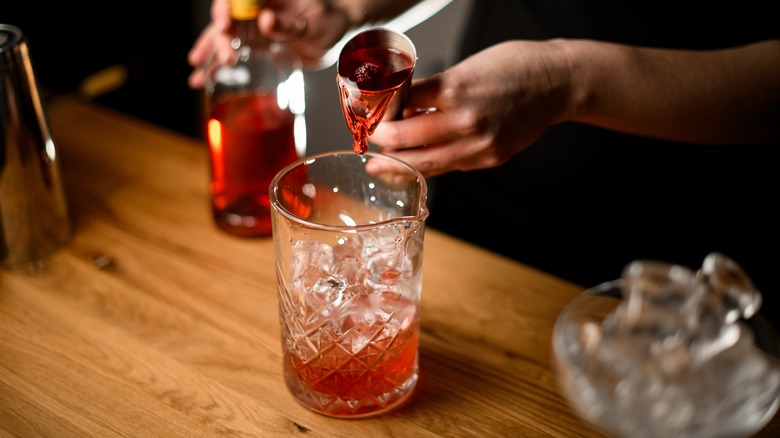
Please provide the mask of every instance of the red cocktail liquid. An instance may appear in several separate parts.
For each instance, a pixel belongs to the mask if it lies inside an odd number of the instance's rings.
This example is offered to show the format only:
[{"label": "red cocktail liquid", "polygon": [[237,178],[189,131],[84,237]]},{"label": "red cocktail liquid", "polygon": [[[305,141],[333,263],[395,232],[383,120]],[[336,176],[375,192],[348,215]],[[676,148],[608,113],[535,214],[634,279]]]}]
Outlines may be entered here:
[{"label": "red cocktail liquid", "polygon": [[339,61],[337,80],[339,86],[342,109],[348,126],[354,137],[354,149],[356,153],[363,154],[368,150],[368,138],[374,131],[383,117],[397,91],[411,73],[413,68],[413,59],[400,51],[387,48],[369,47],[354,50],[343,55]]},{"label": "red cocktail liquid", "polygon": [[[315,330],[311,330],[307,341],[299,340],[303,345],[291,348],[296,336],[286,333],[284,364],[288,387],[301,403],[312,409],[330,416],[356,418],[376,415],[399,405],[410,395],[417,381],[419,322],[418,317],[411,317],[406,323],[377,321],[371,324],[360,321],[353,321],[347,316],[337,328],[327,323]],[[401,315],[413,307],[412,303],[402,298],[392,298],[398,303],[393,305]],[[302,352],[309,357],[300,357]],[[316,344],[316,351],[311,350]]]},{"label": "red cocktail liquid", "polygon": [[212,178],[211,186],[213,218],[220,228],[232,234],[244,236],[262,236],[271,234],[269,190],[270,182],[278,171],[298,158],[295,146],[294,129],[294,116],[288,108],[279,108],[275,95],[249,93],[225,96],[216,100],[207,125],[207,138],[210,145]]}]

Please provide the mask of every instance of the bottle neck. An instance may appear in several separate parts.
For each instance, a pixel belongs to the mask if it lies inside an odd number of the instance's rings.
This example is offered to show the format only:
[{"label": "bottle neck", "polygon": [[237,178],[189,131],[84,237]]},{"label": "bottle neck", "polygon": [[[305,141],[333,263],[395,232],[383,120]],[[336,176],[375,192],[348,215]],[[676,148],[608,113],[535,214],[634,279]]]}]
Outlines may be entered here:
[{"label": "bottle neck", "polygon": [[250,44],[255,44],[264,40],[259,30],[257,22],[260,8],[261,0],[229,0],[230,13],[234,21],[234,37],[238,39],[237,45]]},{"label": "bottle neck", "polygon": [[233,10],[231,13],[233,17],[233,27],[232,32],[233,36],[232,45],[234,49],[245,56],[247,49],[256,52],[263,52],[265,56],[274,56],[275,62],[295,69],[300,68],[301,61],[299,57],[293,52],[287,49],[284,43],[268,37],[260,31],[258,20],[259,8],[252,14],[247,14],[241,18]]},{"label": "bottle neck", "polygon": [[248,44],[252,44],[262,42],[266,40],[259,30],[256,16],[255,18],[245,19],[236,19],[234,22],[234,38],[238,38],[239,45]]}]

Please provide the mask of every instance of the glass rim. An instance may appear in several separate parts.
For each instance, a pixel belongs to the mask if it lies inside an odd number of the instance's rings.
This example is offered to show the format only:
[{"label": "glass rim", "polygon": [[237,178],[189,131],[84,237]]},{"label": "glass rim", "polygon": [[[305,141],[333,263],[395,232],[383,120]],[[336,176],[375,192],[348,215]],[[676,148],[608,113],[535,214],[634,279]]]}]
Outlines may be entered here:
[{"label": "glass rim", "polygon": [[[363,154],[358,154],[351,150],[335,150],[302,157],[281,169],[273,178],[269,187],[270,205],[271,209],[277,212],[289,220],[303,227],[316,230],[354,232],[385,227],[392,224],[406,222],[424,222],[430,214],[426,203],[428,189],[426,180],[418,170],[400,159],[378,152],[369,151]],[[308,165],[319,159],[339,156],[343,155],[361,157],[371,157],[388,160],[400,166],[414,176],[420,188],[420,198],[418,214],[412,215],[405,215],[371,223],[351,225],[331,225],[314,222],[304,219],[293,213],[286,208],[279,202],[278,189],[278,183],[286,175],[294,169],[304,165]]]}]

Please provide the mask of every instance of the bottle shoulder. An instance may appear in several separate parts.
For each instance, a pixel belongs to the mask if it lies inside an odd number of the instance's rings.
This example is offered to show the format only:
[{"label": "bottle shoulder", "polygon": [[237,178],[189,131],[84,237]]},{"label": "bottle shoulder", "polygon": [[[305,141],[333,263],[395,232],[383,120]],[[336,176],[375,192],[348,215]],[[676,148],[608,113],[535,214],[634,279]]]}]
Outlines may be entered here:
[{"label": "bottle shoulder", "polygon": [[233,34],[231,45],[235,51],[246,59],[249,57],[258,58],[268,58],[273,62],[280,65],[289,65],[294,67],[300,64],[300,60],[296,53],[289,49],[286,43],[270,39],[261,33],[255,20],[242,20],[237,22]]},{"label": "bottle shoulder", "polygon": [[238,48],[229,62],[223,62],[214,57],[206,67],[206,87],[208,91],[216,87],[245,88],[274,90],[278,84],[286,82],[294,73],[300,69],[295,57],[291,56],[289,52],[271,47],[261,48],[249,45]]},{"label": "bottle shoulder", "polygon": [[229,59],[213,56],[210,62],[205,66],[206,72],[206,87],[209,92],[216,88],[223,89],[273,89],[279,84],[285,82],[297,71],[301,69],[301,61],[284,43],[273,41],[262,35],[255,20],[237,20],[232,31],[231,45],[233,52]]}]

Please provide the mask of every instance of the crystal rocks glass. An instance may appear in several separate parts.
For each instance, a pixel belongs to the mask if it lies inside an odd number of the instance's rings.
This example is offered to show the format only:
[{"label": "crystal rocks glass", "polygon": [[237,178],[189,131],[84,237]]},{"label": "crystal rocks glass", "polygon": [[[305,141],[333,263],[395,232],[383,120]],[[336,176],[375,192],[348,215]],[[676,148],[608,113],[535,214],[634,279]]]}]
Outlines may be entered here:
[{"label": "crystal rocks glass", "polygon": [[415,169],[391,157],[371,152],[362,155],[346,151],[310,156],[288,166],[277,174],[270,187],[285,382],[292,394],[305,406],[324,415],[345,418],[374,416],[400,406],[412,393],[418,379],[419,306],[421,293],[424,226],[428,215],[426,182]]},{"label": "crystal rocks glass", "polygon": [[694,438],[747,437],[756,433],[772,419],[780,401],[780,361],[777,356],[777,334],[759,312],[761,296],[738,265],[723,254],[713,253],[707,256],[701,269],[695,272],[681,266],[652,261],[637,261],[628,265],[620,279],[605,283],[585,291],[567,305],[557,319],[553,333],[553,362],[561,391],[582,418],[610,436],[639,438],[668,436]]}]

